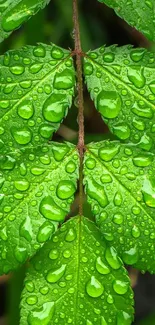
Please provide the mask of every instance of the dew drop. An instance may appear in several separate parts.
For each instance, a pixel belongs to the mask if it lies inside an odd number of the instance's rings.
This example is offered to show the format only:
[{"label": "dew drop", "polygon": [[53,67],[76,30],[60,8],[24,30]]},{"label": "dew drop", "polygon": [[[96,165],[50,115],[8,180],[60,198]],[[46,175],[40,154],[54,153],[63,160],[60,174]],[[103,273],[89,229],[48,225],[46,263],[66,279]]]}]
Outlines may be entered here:
[{"label": "dew drop", "polygon": [[112,178],[109,174],[105,174],[103,175],[102,175],[100,179],[102,180],[100,181],[104,184],[105,183],[111,183],[112,182]]},{"label": "dew drop", "polygon": [[67,180],[64,180],[60,181],[57,187],[56,192],[58,197],[63,200],[70,198],[75,192],[76,189],[74,183],[71,181]]},{"label": "dew drop", "polygon": [[145,49],[135,49],[137,50],[133,50],[130,55],[132,60],[135,62],[140,62],[138,61],[142,60],[143,57],[145,52]]},{"label": "dew drop", "polygon": [[115,206],[121,206],[122,202],[122,197],[121,193],[118,192],[115,194],[114,201]]},{"label": "dew drop", "polygon": [[51,196],[45,196],[42,200],[40,204],[40,205],[39,209],[41,213],[45,218],[55,221],[59,222],[64,220],[66,214],[67,213],[63,210],[56,204]]},{"label": "dew drop", "polygon": [[76,233],[74,229],[72,228],[70,228],[67,233],[65,237],[65,239],[67,242],[71,242],[75,240],[76,236]]},{"label": "dew drop", "polygon": [[34,56],[39,57],[45,57],[46,52],[44,47],[42,45],[38,45],[38,46],[34,48],[33,52]]},{"label": "dew drop", "polygon": [[43,108],[43,115],[46,120],[55,123],[57,123],[61,121],[67,112],[68,104],[66,97],[64,94],[58,94],[52,93],[52,94],[45,102]]},{"label": "dew drop", "polygon": [[87,168],[90,169],[94,169],[96,165],[96,163],[95,159],[91,158],[88,158],[85,163]]},{"label": "dew drop", "polygon": [[39,132],[42,137],[46,139],[50,139],[48,138],[52,137],[53,133],[55,130],[55,128],[51,125],[46,124],[42,124],[39,128]]},{"label": "dew drop", "polygon": [[65,272],[66,268],[66,264],[63,264],[62,266],[54,270],[50,270],[47,275],[46,278],[46,280],[50,283],[55,283],[61,279]]},{"label": "dew drop", "polygon": [[99,203],[102,208],[103,206],[103,208],[109,204],[108,198],[103,186],[102,186],[92,179],[89,179],[89,180],[86,186],[86,191],[89,197],[93,199]]},{"label": "dew drop", "polygon": [[18,113],[18,115],[24,119],[29,119],[33,116],[34,112],[34,108],[32,102],[28,100],[26,101],[23,102],[23,103],[19,105],[17,109]]},{"label": "dew drop", "polygon": [[13,170],[15,166],[16,160],[12,157],[7,155],[5,156],[0,156],[0,169],[3,170]]},{"label": "dew drop", "polygon": [[11,132],[14,138],[17,143],[22,145],[23,143],[23,145],[27,144],[31,141],[32,135],[30,130],[26,127],[22,128],[23,129],[12,127],[11,130]]},{"label": "dew drop", "polygon": [[28,190],[28,189],[30,185],[30,183],[28,181],[24,180],[17,180],[19,181],[15,181],[14,184],[16,189],[20,191],[24,191]]},{"label": "dew drop", "polygon": [[104,291],[104,287],[103,286],[95,277],[96,276],[91,276],[91,279],[87,282],[86,287],[86,291],[90,297],[96,298],[101,296],[102,295]]},{"label": "dew drop", "polygon": [[155,208],[155,186],[154,181],[153,179],[149,180],[150,179],[145,179],[143,184],[142,191],[145,204],[150,207]]},{"label": "dew drop", "polygon": [[29,325],[49,325],[51,322],[54,312],[54,302],[46,302],[40,307],[38,307],[34,309],[31,311],[30,312],[27,319]]},{"label": "dew drop", "polygon": [[57,72],[55,75],[54,82],[54,88],[59,90],[60,89],[66,90],[72,88],[74,86],[75,80],[75,75],[68,69],[66,69],[61,72]]},{"label": "dew drop", "polygon": [[130,249],[123,252],[122,257],[123,261],[128,265],[132,265],[136,263],[138,259],[138,253],[136,245],[135,247],[131,248]]},{"label": "dew drop", "polygon": [[113,119],[113,118],[117,117],[121,109],[121,105],[122,105],[121,99],[117,93],[118,92],[112,91],[108,91],[102,90],[99,94],[97,98],[97,108],[98,110],[101,114],[104,117]]},{"label": "dew drop", "polygon": [[30,73],[35,74],[37,73],[42,69],[43,65],[44,64],[38,63],[31,65],[29,69]]},{"label": "dew drop", "polygon": [[140,230],[139,229],[135,224],[132,229],[132,235],[134,238],[138,238],[140,235]]},{"label": "dew drop", "polygon": [[99,157],[103,160],[107,162],[112,160],[119,151],[120,147],[119,145],[115,144],[115,146],[111,145],[107,145],[103,147],[102,146],[99,150]]},{"label": "dew drop", "polygon": [[17,246],[14,251],[14,253],[16,260],[20,263],[26,262],[25,261],[27,257],[27,252],[26,248],[22,247],[19,247]]},{"label": "dew drop", "polygon": [[75,173],[76,167],[76,166],[74,162],[70,161],[69,161],[66,166],[65,168],[67,173],[72,174],[74,171]]},{"label": "dew drop", "polygon": [[85,63],[84,68],[84,72],[86,76],[89,75],[91,75],[93,72],[93,68],[92,64],[88,63]]},{"label": "dew drop", "polygon": [[110,273],[110,269],[104,264],[101,258],[102,257],[97,257],[96,262],[96,268],[99,273],[105,275]]},{"label": "dew drop", "polygon": [[146,80],[143,74],[143,68],[142,70],[141,66],[130,66],[130,68],[128,70],[128,78],[133,84],[136,88],[140,88],[144,87],[144,86],[146,82]]},{"label": "dew drop", "polygon": [[128,125],[126,124],[120,123],[118,124],[113,127],[113,131],[115,135],[119,138],[123,140],[128,139],[130,136],[130,129]]},{"label": "dew drop", "polygon": [[59,254],[58,250],[54,249],[52,250],[51,250],[49,254],[49,258],[52,260],[54,260],[58,258]]},{"label": "dew drop", "polygon": [[100,325],[107,325],[107,323],[104,317],[102,315],[101,320],[101,321]]},{"label": "dew drop", "polygon": [[56,161],[62,161],[66,155],[69,151],[69,150],[68,146],[63,144],[64,145],[54,146],[53,144],[52,148],[53,154]]},{"label": "dew drop", "polygon": [[10,68],[11,73],[15,75],[19,75],[23,74],[23,73],[25,70],[24,66],[16,65],[15,65],[11,67]]},{"label": "dew drop", "polygon": [[64,55],[63,51],[59,48],[55,46],[53,46],[51,53],[51,55],[53,59],[58,59],[56,60],[62,59]]},{"label": "dew drop", "polygon": [[105,256],[107,261],[112,268],[116,270],[120,268],[121,266],[121,262],[117,255],[116,251],[113,247],[109,247],[106,249]]},{"label": "dew drop", "polygon": [[123,215],[119,213],[117,215],[116,213],[113,217],[113,221],[114,223],[119,225],[123,223]]},{"label": "dew drop", "polygon": [[38,242],[41,243],[45,242],[46,241],[50,238],[53,233],[55,229],[54,230],[54,225],[50,222],[49,221],[45,221],[39,229],[37,237]]},{"label": "dew drop", "polygon": [[129,283],[124,281],[119,280],[115,280],[113,283],[113,288],[116,293],[120,295],[125,295],[123,294],[127,293],[129,285]]},{"label": "dew drop", "polygon": [[110,53],[106,52],[108,53],[104,53],[103,56],[103,60],[107,63],[112,63],[114,61],[115,55],[114,54],[109,52]]},{"label": "dew drop", "polygon": [[26,240],[30,242],[32,239],[33,233],[31,221],[30,216],[29,218],[28,214],[25,220],[24,219],[20,226],[19,230],[20,236],[25,238]]},{"label": "dew drop", "polygon": [[117,325],[131,325],[132,321],[132,317],[127,313],[123,311],[119,311],[117,317]]}]

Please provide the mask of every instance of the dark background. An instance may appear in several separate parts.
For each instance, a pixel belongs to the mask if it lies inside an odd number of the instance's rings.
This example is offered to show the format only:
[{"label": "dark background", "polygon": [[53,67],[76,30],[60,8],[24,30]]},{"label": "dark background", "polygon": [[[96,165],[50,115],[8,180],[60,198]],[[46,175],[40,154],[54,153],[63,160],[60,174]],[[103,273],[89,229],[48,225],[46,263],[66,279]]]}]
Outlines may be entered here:
[{"label": "dark background", "polygon": [[[18,30],[14,32],[11,36],[0,45],[0,53],[2,55],[6,51],[10,49],[17,49],[26,44],[34,45],[38,42],[48,43],[52,42],[62,47],[72,49],[74,48],[73,35],[74,35],[72,19],[72,0],[52,0],[49,6],[34,16]],[[92,50],[105,44],[108,46],[114,44],[122,45],[131,44],[137,47],[143,47],[150,48],[152,44],[149,43],[144,36],[128,25],[125,22],[115,15],[114,11],[94,0],[79,0],[80,14],[80,26],[83,51]],[[155,325],[155,276],[147,274],[143,275],[133,269],[128,269],[135,294],[135,320],[134,325]],[[4,276],[0,278],[0,325],[19,325],[19,301],[25,270],[25,266],[8,276]],[[104,140],[103,139],[111,137],[107,128],[104,124],[94,106],[85,88],[84,90],[85,104],[85,142]],[[78,127],[77,120],[77,115],[76,96],[73,105],[73,106],[63,124],[54,137],[57,141],[64,139],[76,143]],[[86,214],[91,216],[90,207],[85,203],[84,208]],[[76,200],[71,212],[74,213],[77,208]]]}]

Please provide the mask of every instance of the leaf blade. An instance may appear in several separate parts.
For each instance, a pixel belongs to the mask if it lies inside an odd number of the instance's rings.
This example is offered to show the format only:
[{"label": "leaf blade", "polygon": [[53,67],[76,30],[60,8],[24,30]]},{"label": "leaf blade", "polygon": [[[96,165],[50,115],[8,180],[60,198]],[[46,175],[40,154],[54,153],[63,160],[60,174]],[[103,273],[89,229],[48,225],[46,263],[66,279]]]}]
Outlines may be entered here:
[{"label": "leaf blade", "polygon": [[[64,324],[64,321],[71,321],[75,324],[85,324],[90,325],[92,320],[96,318],[99,324],[107,324],[106,320],[107,316],[102,307],[103,303],[113,311],[111,314],[111,323],[115,324],[117,317],[118,321],[126,315],[128,319],[127,325],[131,323],[132,315],[132,306],[126,308],[125,301],[125,296],[129,298],[130,303],[132,304],[131,291],[129,287],[129,280],[120,260],[117,260],[118,264],[115,270],[110,266],[105,259],[103,252],[110,252],[104,241],[102,242],[100,234],[94,224],[84,218],[76,217],[67,222],[57,233],[55,237],[47,244],[44,251],[38,253],[38,256],[32,260],[30,269],[27,275],[21,306],[21,325],[26,325],[28,320],[30,324],[34,321],[36,311],[45,303],[50,302],[51,306],[54,310],[46,321],[54,324],[55,319],[59,319],[59,324]],[[109,275],[114,282],[121,278],[125,282],[127,286],[124,294],[120,295],[116,294],[113,295],[112,283],[109,283]],[[97,247],[99,256],[101,255],[106,265],[104,271],[108,273],[103,274],[97,265],[99,271],[91,269],[90,265],[94,266],[95,260],[100,261],[93,248],[93,245]],[[38,301],[35,307],[29,305],[27,311],[25,308],[25,302],[30,300],[31,295],[38,297]],[[91,275],[95,280],[97,286],[94,291],[89,282]],[[47,271],[39,269],[39,261],[43,261],[46,265]],[[28,291],[30,282],[31,282],[34,289],[33,293]],[[47,293],[44,297],[40,292],[46,287]],[[104,300],[100,300],[103,293],[103,286],[105,287],[104,296]],[[54,259],[53,252],[58,252]],[[63,243],[60,249],[59,243]],[[110,299],[114,301],[110,305]],[[109,299],[109,306],[106,300]],[[108,281],[108,284],[106,288],[106,281]],[[91,256],[92,262],[88,256]],[[83,308],[79,307],[83,304]],[[38,285],[35,284],[37,280]],[[69,307],[69,313],[67,312]]]},{"label": "leaf blade", "polygon": [[17,51],[8,51],[5,55],[0,57],[1,72],[2,76],[1,89],[0,112],[0,147],[3,153],[7,153],[14,150],[14,148],[19,148],[32,145],[36,146],[40,143],[46,142],[58,128],[63,118],[67,115],[68,109],[71,105],[74,92],[75,79],[75,75],[72,58],[70,56],[70,52],[55,46],[56,45],[48,46],[43,44],[39,44],[35,47],[29,46]]},{"label": "leaf blade", "polygon": [[[99,2],[104,3],[110,7],[114,9],[117,15],[122,18],[129,24],[133,27],[134,27],[141,32],[150,40],[155,40],[155,35],[154,31],[155,27],[154,16],[154,11],[155,9],[153,0],[151,0],[147,1],[143,0],[140,2],[137,0],[132,0],[127,2],[124,0],[120,2],[119,0],[98,0]],[[149,20],[148,17],[152,17]]]},{"label": "leaf blade", "polygon": [[96,217],[96,221],[104,236],[116,249],[119,255],[126,264],[132,265],[141,270],[147,270],[151,272],[155,272],[155,267],[154,254],[150,253],[155,251],[154,238],[155,233],[154,210],[154,206],[153,199],[155,190],[154,189],[154,154],[149,153],[148,155],[139,149],[129,144],[128,145],[117,142],[104,141],[97,144],[89,144],[85,159],[85,189],[89,202]]},{"label": "leaf blade", "polygon": [[110,129],[117,137],[126,142],[130,141],[147,151],[154,150],[154,115],[155,107],[154,84],[154,53],[143,49],[132,49],[132,47],[124,46],[120,48],[113,46],[107,48],[103,47],[91,52],[85,57],[85,62],[84,66],[87,86],[91,94],[91,98],[95,101],[95,106]]},{"label": "leaf blade", "polygon": [[2,1],[4,2],[0,4],[0,12],[1,16],[0,25],[0,42],[1,42],[11,34],[14,30],[18,28],[26,21],[31,18],[31,16],[35,15],[38,11],[42,9],[48,4],[49,4],[50,0],[30,0],[32,1],[26,0],[17,0],[14,2],[11,0]]},{"label": "leaf blade", "polygon": [[28,256],[32,256],[51,236],[54,231],[58,228],[59,223],[63,223],[65,216],[70,212],[70,206],[73,200],[73,194],[75,193],[77,186],[76,182],[78,177],[78,165],[79,167],[78,154],[73,145],[69,144],[52,143],[52,146],[46,145],[36,148],[26,149],[22,151],[16,151],[16,153],[1,157],[0,164],[0,182],[1,180],[0,197],[1,201],[0,208],[0,245],[2,253],[0,259],[0,273],[6,273],[15,268],[20,264],[24,263]]}]

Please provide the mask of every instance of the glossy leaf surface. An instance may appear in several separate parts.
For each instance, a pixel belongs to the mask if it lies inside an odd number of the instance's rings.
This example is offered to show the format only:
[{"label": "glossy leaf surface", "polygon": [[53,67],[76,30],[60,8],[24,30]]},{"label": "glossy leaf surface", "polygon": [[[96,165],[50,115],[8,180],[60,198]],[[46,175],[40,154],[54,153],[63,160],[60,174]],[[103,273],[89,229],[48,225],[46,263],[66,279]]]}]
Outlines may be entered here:
[{"label": "glossy leaf surface", "polygon": [[0,252],[0,273],[6,273],[15,268],[22,263],[37,250],[49,239],[60,223],[64,221],[65,217],[70,212],[70,206],[73,200],[76,189],[76,183],[78,176],[78,155],[74,146],[70,144],[51,143],[51,145],[40,146],[33,148],[18,150],[14,153],[10,153],[5,156],[0,155]]},{"label": "glossy leaf surface", "polygon": [[69,51],[59,48],[54,45],[48,46],[43,44],[39,44],[35,47],[29,46],[17,51],[10,51],[0,58],[1,79],[0,98],[0,149],[5,153],[11,152],[16,148],[20,148],[24,146],[37,145],[47,141],[58,128],[63,119],[67,114],[68,109],[71,105],[72,101],[72,95],[74,94],[75,76],[72,59]]},{"label": "glossy leaf surface", "polygon": [[118,47],[112,46],[107,48],[103,47],[89,53],[85,58],[84,70],[86,78],[86,82],[92,98],[95,102],[95,106],[110,129],[118,138],[138,144],[139,147],[147,151],[154,150],[155,134],[155,54],[144,49],[135,49],[130,46]]},{"label": "glossy leaf surface", "polygon": [[51,0],[1,0],[0,3],[0,42],[1,42],[10,35],[11,32],[18,28],[33,15],[35,15],[39,10],[44,8],[50,1]]},{"label": "glossy leaf surface", "polygon": [[133,27],[134,27],[141,32],[150,40],[154,41],[155,39],[155,5],[154,0],[127,0],[129,1],[123,0],[99,0],[99,2],[105,3],[105,4],[114,9],[117,15],[125,20],[129,24]]},{"label": "glossy leaf surface", "polygon": [[155,272],[155,158],[154,154],[146,153],[130,144],[126,145],[116,141],[112,142],[106,141],[88,145],[85,157],[85,163],[84,174],[85,190],[87,195],[88,201],[91,205],[93,213],[96,217],[96,221],[106,240],[115,247],[119,255],[126,264],[133,265],[141,270],[147,270],[151,272]]},{"label": "glossy leaf surface", "polygon": [[24,290],[22,295],[21,310],[21,318],[20,325],[26,325],[39,324],[40,321],[43,325],[63,324],[71,324],[92,325],[94,322],[99,325],[108,325],[110,319],[110,324],[127,325],[131,324],[133,310],[131,306],[133,302],[133,297],[128,278],[127,273],[113,247],[109,246],[105,241],[101,239],[101,235],[98,229],[92,222],[85,218],[75,217],[62,226],[52,238],[38,253],[31,261],[29,269],[27,273]]}]

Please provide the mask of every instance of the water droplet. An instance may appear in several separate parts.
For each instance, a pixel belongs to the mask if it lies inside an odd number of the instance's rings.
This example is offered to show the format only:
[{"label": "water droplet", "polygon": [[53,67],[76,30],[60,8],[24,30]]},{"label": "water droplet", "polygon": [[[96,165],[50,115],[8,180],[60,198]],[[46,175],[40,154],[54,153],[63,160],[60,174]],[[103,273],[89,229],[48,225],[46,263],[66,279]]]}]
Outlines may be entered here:
[{"label": "water droplet", "polygon": [[32,239],[33,233],[31,221],[30,217],[27,215],[26,219],[24,219],[20,226],[19,230],[20,236],[25,238],[26,240],[30,242]]},{"label": "water droplet", "polygon": [[134,62],[140,62],[138,61],[142,60],[143,57],[146,50],[144,49],[135,49],[137,50],[133,50],[130,54],[131,58]]},{"label": "water droplet", "polygon": [[66,259],[70,258],[71,254],[70,250],[65,250],[63,253],[64,258],[68,258]]},{"label": "water droplet", "polygon": [[42,69],[43,65],[44,64],[38,63],[31,65],[29,69],[30,73],[35,74],[37,73]]},{"label": "water droplet", "polygon": [[76,233],[74,229],[72,228],[70,228],[67,233],[65,237],[65,240],[68,242],[73,242],[71,241],[75,240],[76,236]]},{"label": "water droplet", "polygon": [[53,233],[55,229],[53,224],[51,222],[47,221],[46,222],[45,221],[39,229],[39,231],[37,237],[38,242],[42,243],[46,241],[50,238]]},{"label": "water droplet", "polygon": [[145,179],[143,185],[142,190],[144,201],[147,206],[155,208],[155,184],[154,179],[148,180],[150,179]]},{"label": "water droplet", "polygon": [[121,193],[117,192],[115,195],[114,200],[114,204],[117,206],[121,206],[122,202],[122,197]]},{"label": "water droplet", "polygon": [[104,317],[102,315],[101,320],[101,321],[100,325],[107,325],[107,323]]},{"label": "water droplet", "polygon": [[128,265],[132,265],[136,263],[138,259],[138,255],[137,248],[135,245],[135,247],[128,249],[130,250],[125,250],[122,255],[122,258],[124,262]]},{"label": "water droplet", "polygon": [[21,175],[24,176],[26,175],[27,171],[27,169],[24,163],[21,163],[19,168],[20,172]]},{"label": "water droplet", "polygon": [[145,128],[145,123],[142,121],[138,119],[134,118],[133,121],[133,126],[138,130],[143,131]]},{"label": "water droplet", "polygon": [[97,108],[99,112],[100,112],[102,116],[108,118],[112,118],[110,119],[117,117],[121,109],[121,105],[122,105],[121,99],[116,91],[108,91],[102,90],[99,94],[97,98]]},{"label": "water droplet", "polygon": [[64,220],[66,214],[67,213],[63,210],[56,204],[51,196],[45,196],[42,200],[40,204],[40,205],[39,209],[41,213],[45,218],[55,221],[59,222]]},{"label": "water droplet", "polygon": [[31,87],[32,85],[32,81],[30,80],[25,80],[20,82],[20,86],[24,89],[27,89]]},{"label": "water droplet", "polygon": [[20,263],[24,263],[27,257],[27,252],[26,248],[22,247],[19,247],[17,246],[14,251],[14,253],[16,260]]},{"label": "water droplet", "polygon": [[10,70],[12,74],[19,75],[23,74],[23,73],[25,70],[24,66],[19,65],[15,65],[11,67],[10,66]]},{"label": "water droplet", "polygon": [[71,181],[67,180],[64,180],[60,181],[57,187],[56,192],[58,197],[63,200],[70,198],[75,192],[76,189],[74,183]]},{"label": "water droplet", "polygon": [[85,63],[84,68],[84,72],[86,76],[89,75],[91,75],[93,72],[93,65],[89,63]]},{"label": "water droplet", "polygon": [[55,130],[55,128],[51,125],[46,124],[42,124],[39,128],[39,132],[42,137],[46,139],[50,139],[48,138],[52,137],[53,133]]},{"label": "water droplet", "polygon": [[38,307],[34,309],[31,311],[30,312],[27,319],[29,325],[49,325],[49,322],[50,324],[54,313],[54,302],[46,302],[40,307]]},{"label": "water droplet", "polygon": [[0,230],[0,238],[5,241],[7,241],[8,238],[6,226],[1,229]]},{"label": "water droplet", "polygon": [[89,320],[87,318],[86,325],[93,325],[93,323]]},{"label": "water droplet", "polygon": [[143,68],[140,66],[130,66],[130,68],[128,70],[128,78],[133,84],[136,88],[140,88],[144,87],[146,80],[143,74]]},{"label": "water droplet", "polygon": [[15,166],[16,160],[12,157],[7,155],[5,156],[0,156],[0,169],[3,170],[13,170]]},{"label": "water droplet", "polygon": [[68,146],[64,144],[62,146],[61,143],[58,147],[58,145],[56,146],[55,147],[53,143],[52,149],[54,157],[56,161],[62,161],[66,155],[69,151],[69,150]]},{"label": "water droplet", "polygon": [[132,112],[134,113],[138,116],[142,117],[149,118],[149,119],[153,117],[153,112],[151,108],[149,107],[139,107],[137,103],[135,103],[132,108]]},{"label": "water droplet", "polygon": [[17,190],[21,191],[25,191],[29,188],[30,184],[28,181],[24,180],[17,180],[19,181],[15,181],[14,184]]},{"label": "water droplet", "polygon": [[27,291],[32,293],[34,290],[34,283],[31,281],[27,281],[25,282],[25,286],[27,290]]},{"label": "water droplet", "polygon": [[153,142],[151,138],[146,134],[144,134],[141,138],[139,143],[138,144],[139,147],[145,150],[150,151],[150,150],[152,147]]},{"label": "water droplet", "polygon": [[51,53],[51,55],[53,59],[58,59],[56,60],[62,59],[64,55],[63,51],[59,48],[55,46],[53,46]]},{"label": "water droplet", "polygon": [[112,178],[109,174],[105,174],[103,175],[102,175],[100,179],[103,184],[105,183],[109,183],[112,182]]},{"label": "water droplet", "polygon": [[88,158],[85,163],[87,168],[90,169],[94,169],[96,165],[96,163],[95,159],[91,158]]},{"label": "water droplet", "polygon": [[54,260],[58,258],[59,254],[58,250],[54,249],[50,251],[49,256],[50,259]]},{"label": "water droplet", "polygon": [[91,278],[86,285],[86,291],[90,297],[96,298],[101,296],[102,295],[104,291],[104,287],[103,286],[95,277],[96,276],[91,276]]},{"label": "water droplet", "polygon": [[45,101],[43,108],[43,115],[46,120],[55,123],[60,122],[66,114],[69,103],[67,101],[66,95],[58,93],[60,94],[51,93],[53,94]]},{"label": "water droplet", "polygon": [[107,261],[112,268],[116,270],[120,268],[121,266],[121,261],[117,255],[116,251],[113,247],[109,247],[106,249],[105,256]]},{"label": "water droplet", "polygon": [[31,173],[36,176],[42,175],[45,171],[45,169],[37,167],[32,167],[31,169]]},{"label": "water droplet", "polygon": [[39,45],[35,47],[33,51],[34,56],[39,57],[45,57],[46,52],[44,47],[41,45]]},{"label": "water droplet", "polygon": [[41,288],[40,289],[39,291],[42,293],[40,294],[46,295],[49,291],[49,290],[48,286],[45,286]]},{"label": "water droplet", "polygon": [[110,269],[105,265],[105,262],[104,264],[101,258],[102,257],[97,257],[96,262],[96,268],[99,273],[105,275],[105,274],[109,274],[110,273]]},{"label": "water droplet", "polygon": [[119,138],[123,140],[124,140],[130,137],[130,129],[128,125],[126,124],[120,123],[116,125],[113,128],[113,133]]},{"label": "water droplet", "polygon": [[86,191],[89,197],[93,199],[99,203],[102,208],[103,206],[103,208],[109,204],[108,198],[105,191],[103,186],[102,186],[92,179],[89,179],[88,183],[86,185]]},{"label": "water droplet", "polygon": [[76,167],[76,166],[74,162],[70,161],[67,163],[65,170],[66,168],[66,172],[72,174],[74,171],[75,173]]},{"label": "water droplet", "polygon": [[23,145],[27,144],[31,141],[32,135],[30,130],[26,127],[22,128],[23,129],[12,127],[11,130],[11,132],[14,138],[17,143]]},{"label": "water droplet", "polygon": [[119,225],[123,223],[123,215],[119,213],[117,215],[116,213],[113,217],[113,221],[114,223]]},{"label": "water droplet", "polygon": [[124,295],[128,290],[129,286],[129,282],[127,282],[119,280],[114,280],[113,284],[113,288],[116,293],[122,295]]},{"label": "water droplet", "polygon": [[112,63],[114,61],[115,55],[112,53],[110,52],[108,53],[109,52],[103,54],[103,60],[107,63]]},{"label": "water droplet", "polygon": [[135,224],[132,229],[132,235],[134,238],[138,238],[140,235],[140,230],[139,229]]},{"label": "water droplet", "polygon": [[123,311],[119,311],[117,317],[117,325],[131,325],[132,321],[132,316],[131,316],[127,313]]},{"label": "water droplet", "polygon": [[61,279],[65,272],[66,268],[66,264],[63,264],[62,266],[54,270],[50,270],[47,275],[46,278],[49,283],[55,283]]},{"label": "water droplet", "polygon": [[61,72],[57,72],[55,75],[54,82],[54,88],[59,90],[60,89],[67,89],[65,90],[72,88],[74,86],[75,80],[75,76],[72,71],[68,70],[70,69],[66,69]]},{"label": "water droplet", "polygon": [[34,110],[33,105],[31,101],[27,100],[28,101],[25,101],[21,104],[19,105],[17,109],[18,113],[18,115],[24,119],[29,119],[33,116],[34,112]]},{"label": "water droplet", "polygon": [[28,296],[26,300],[27,304],[32,305],[36,304],[38,300],[38,299],[36,295],[30,295],[32,296]]},{"label": "water droplet", "polygon": [[119,151],[120,147],[119,145],[115,144],[115,146],[113,145],[105,145],[105,146],[100,148],[99,151],[99,157],[103,160],[107,162],[108,161],[112,160]]}]

